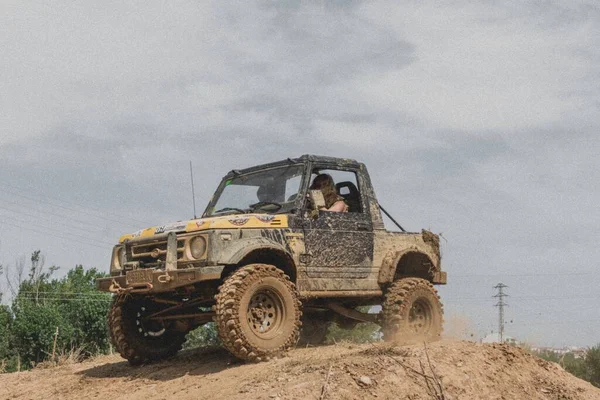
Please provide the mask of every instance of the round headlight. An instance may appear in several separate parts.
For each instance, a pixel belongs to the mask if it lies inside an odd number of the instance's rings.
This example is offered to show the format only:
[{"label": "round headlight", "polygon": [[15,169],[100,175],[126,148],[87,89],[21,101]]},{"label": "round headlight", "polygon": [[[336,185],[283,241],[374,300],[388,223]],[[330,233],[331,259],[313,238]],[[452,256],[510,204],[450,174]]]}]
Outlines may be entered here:
[{"label": "round headlight", "polygon": [[190,243],[190,252],[193,258],[195,259],[199,259],[203,257],[206,251],[207,244],[205,238],[201,236],[200,236],[193,238]]},{"label": "round headlight", "polygon": [[125,255],[125,247],[115,248],[113,255],[112,266],[111,270],[118,270],[122,269],[122,263],[124,259]]},{"label": "round headlight", "polygon": [[118,261],[120,266],[122,266],[122,263],[126,261],[125,259],[126,255],[125,254],[126,252],[125,247],[123,247],[119,249],[118,254]]}]

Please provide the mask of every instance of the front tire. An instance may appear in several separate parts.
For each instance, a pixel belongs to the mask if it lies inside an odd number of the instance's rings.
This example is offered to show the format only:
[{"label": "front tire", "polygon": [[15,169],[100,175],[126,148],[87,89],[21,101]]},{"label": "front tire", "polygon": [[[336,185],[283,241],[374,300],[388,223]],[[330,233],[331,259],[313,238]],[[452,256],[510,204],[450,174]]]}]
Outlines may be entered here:
[{"label": "front tire", "polygon": [[405,342],[417,340],[434,341],[440,339],[443,321],[443,308],[436,290],[429,281],[419,278],[403,278],[391,284],[386,292],[382,309],[382,329],[384,340],[388,341],[395,340]]},{"label": "front tire", "polygon": [[222,284],[216,297],[216,324],[219,335],[225,348],[240,359],[257,362],[267,360],[288,350],[296,344],[300,329],[301,306],[295,286],[285,274],[274,266],[265,264],[251,264],[236,271]]},{"label": "front tire", "polygon": [[135,296],[123,294],[115,296],[108,317],[109,332],[112,343],[123,358],[127,359],[132,366],[168,358],[173,356],[181,349],[185,339],[185,332],[176,331],[170,325],[144,319],[149,315],[158,311],[164,306],[159,304],[144,296]]}]

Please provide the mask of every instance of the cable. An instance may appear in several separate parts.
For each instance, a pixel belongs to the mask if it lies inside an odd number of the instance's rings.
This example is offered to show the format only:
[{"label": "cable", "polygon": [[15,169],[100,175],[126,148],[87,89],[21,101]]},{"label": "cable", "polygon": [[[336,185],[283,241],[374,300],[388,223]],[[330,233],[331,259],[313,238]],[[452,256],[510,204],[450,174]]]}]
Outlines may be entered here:
[{"label": "cable", "polygon": [[105,296],[108,294],[101,292],[96,291],[84,292],[58,292],[60,291],[55,292],[41,291],[37,292],[27,291],[19,291],[19,294],[31,295],[32,294],[42,294],[61,295],[69,296],[73,295],[77,296],[82,295],[88,296],[89,295],[101,296]]},{"label": "cable", "polygon": [[600,323],[600,320],[577,320],[573,321],[559,321],[537,322],[532,322],[512,323],[507,326],[521,326],[540,325],[544,325],[565,324],[573,324],[594,323]]},{"label": "cable", "polygon": [[22,300],[35,300],[39,302],[42,301],[58,301],[56,302],[64,301],[68,301],[91,302],[97,302],[101,303],[108,302],[112,300],[112,298],[100,299],[87,299],[83,298],[75,299],[63,299],[59,298],[41,297],[38,298],[34,297],[19,297],[18,296],[17,301]]},{"label": "cable", "polygon": [[[49,220],[44,216],[39,216],[31,214],[24,212],[14,210],[3,207],[0,206],[0,209],[3,210],[27,216],[38,219],[46,219],[53,224],[57,224],[62,225],[74,230],[78,230],[86,233],[90,233],[89,230],[84,229],[79,226],[72,225],[54,221]],[[85,222],[72,218],[49,212],[45,213],[56,216],[61,218],[70,219],[74,221],[85,225],[89,225],[89,221]]]},{"label": "cable", "polygon": [[[44,214],[48,214],[56,216],[64,219],[71,220],[78,223],[89,224],[89,220],[85,221],[78,219],[68,215],[61,214],[54,212],[42,209],[43,210],[35,210],[36,212]],[[111,220],[107,220],[103,218],[92,215],[90,216],[90,220],[95,218],[107,224],[115,225],[115,224],[129,230],[132,229],[132,224],[127,224],[120,221]],[[12,201],[4,199],[0,199],[0,202],[8,204],[16,205],[20,207],[25,206],[21,203]],[[78,213],[82,213],[82,211],[73,210],[65,208],[66,211],[69,211],[70,214]],[[13,212],[18,212],[13,210],[9,210]],[[22,211],[18,211],[19,213],[23,213]]]},{"label": "cable", "polygon": [[[552,297],[542,296],[511,296],[512,299],[527,300],[559,300],[582,299],[600,299],[600,296],[594,295],[596,296],[556,296]],[[456,300],[482,300],[482,301],[492,299],[489,297],[473,297],[469,298],[445,298],[446,301],[451,300],[449,301]]]},{"label": "cable", "polygon": [[[54,235],[53,231],[57,231],[55,227],[51,227],[39,224],[37,221],[27,221],[12,217],[4,214],[0,214],[0,217],[10,219],[21,223],[28,224],[35,223],[37,227],[48,229],[51,233],[46,232],[46,234],[50,236]],[[112,246],[115,244],[113,243],[105,242],[92,237],[88,237],[77,234],[62,231],[58,231],[65,235],[73,236],[76,238],[83,238],[91,241],[95,243],[101,243],[106,244]]]},{"label": "cable", "polygon": [[[80,240],[62,236],[55,233],[50,234],[47,232],[40,231],[35,229],[29,228],[14,224],[4,221],[2,221],[3,224],[15,227],[21,229],[30,231],[42,234],[47,237],[49,236],[64,239],[69,241],[87,245],[100,248],[106,250],[106,246],[101,246]],[[111,248],[114,244],[110,244]],[[104,241],[100,243],[105,243]]]},{"label": "cable", "polygon": [[569,272],[565,273],[536,273],[514,274],[481,274],[459,275],[454,275],[448,272],[449,278],[460,278],[483,277],[528,277],[551,276],[569,276],[592,275],[596,275],[596,272]]},{"label": "cable", "polygon": [[[57,204],[54,204],[50,202],[28,196],[12,191],[5,189],[5,192],[19,197],[27,199],[31,201],[49,205],[53,207],[58,207],[70,211],[77,212],[81,212],[81,210],[77,210]],[[119,223],[123,221],[107,218],[103,216],[93,216],[96,218],[103,219],[109,221]],[[141,223],[145,223],[140,221],[134,220],[128,217],[122,216],[116,216],[119,218],[123,218],[128,219],[135,222],[136,224]],[[114,214],[112,213],[99,210],[94,212],[94,209],[91,209],[93,212],[107,214]],[[77,207],[82,207],[74,203],[69,203]],[[0,184],[0,187],[5,186],[5,184]],[[89,212],[91,210],[85,210]],[[44,195],[43,195],[45,197],[49,197]],[[70,204],[66,202],[62,201],[68,204]]]},{"label": "cable", "polygon": [[[145,224],[146,222],[135,219],[123,214],[116,213],[112,212],[108,212],[94,207],[87,207],[88,209],[98,213],[106,214],[107,213],[116,217],[128,219],[136,223],[140,223]],[[60,202],[71,205],[77,207],[81,206],[76,203],[54,197],[49,196],[38,191],[37,193],[41,196]],[[0,187],[3,186],[8,187],[21,192],[25,191],[30,192],[34,190],[28,189],[20,188],[16,186],[9,184],[0,182]]]}]

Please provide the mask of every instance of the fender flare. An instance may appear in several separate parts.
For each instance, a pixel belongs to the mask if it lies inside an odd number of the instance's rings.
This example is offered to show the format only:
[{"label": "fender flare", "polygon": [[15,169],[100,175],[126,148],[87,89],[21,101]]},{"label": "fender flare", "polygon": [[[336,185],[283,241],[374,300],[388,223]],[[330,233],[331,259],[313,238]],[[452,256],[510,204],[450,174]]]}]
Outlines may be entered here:
[{"label": "fender flare", "polygon": [[378,281],[379,284],[393,283],[398,265],[403,257],[410,253],[417,253],[427,258],[431,264],[430,280],[435,280],[435,276],[439,271],[439,262],[429,251],[414,245],[399,251],[390,251],[384,258],[379,272]]},{"label": "fender flare", "polygon": [[227,247],[219,258],[219,264],[237,264],[245,258],[250,253],[257,250],[273,250],[282,253],[293,261],[293,258],[289,251],[280,244],[263,237],[258,238],[254,237],[245,239],[237,240]]}]

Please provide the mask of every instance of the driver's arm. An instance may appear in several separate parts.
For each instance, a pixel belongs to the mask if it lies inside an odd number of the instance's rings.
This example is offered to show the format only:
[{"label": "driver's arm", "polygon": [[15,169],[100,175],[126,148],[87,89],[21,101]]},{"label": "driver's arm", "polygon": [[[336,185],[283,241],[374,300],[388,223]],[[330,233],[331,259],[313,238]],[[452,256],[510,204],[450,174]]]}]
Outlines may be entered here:
[{"label": "driver's arm", "polygon": [[344,201],[338,200],[340,201],[335,202],[331,207],[327,208],[324,207],[320,210],[335,212],[346,212],[347,210],[347,206]]}]

